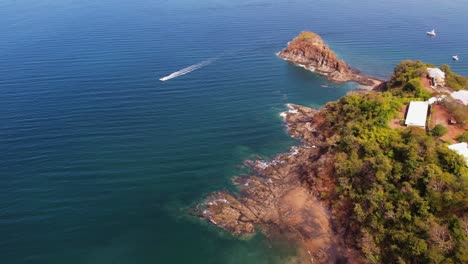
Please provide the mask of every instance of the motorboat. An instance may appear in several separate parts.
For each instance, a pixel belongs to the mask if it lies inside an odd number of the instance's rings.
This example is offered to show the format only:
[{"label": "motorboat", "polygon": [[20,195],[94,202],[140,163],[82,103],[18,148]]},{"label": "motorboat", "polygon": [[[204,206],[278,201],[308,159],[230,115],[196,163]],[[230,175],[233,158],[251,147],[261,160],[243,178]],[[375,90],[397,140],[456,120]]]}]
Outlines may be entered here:
[{"label": "motorboat", "polygon": [[436,35],[434,28],[432,31],[430,31],[426,32],[426,34],[432,37],[435,37]]},{"label": "motorboat", "polygon": [[452,58],[454,61],[458,61],[459,59],[458,55],[454,55],[453,57],[452,55]]}]

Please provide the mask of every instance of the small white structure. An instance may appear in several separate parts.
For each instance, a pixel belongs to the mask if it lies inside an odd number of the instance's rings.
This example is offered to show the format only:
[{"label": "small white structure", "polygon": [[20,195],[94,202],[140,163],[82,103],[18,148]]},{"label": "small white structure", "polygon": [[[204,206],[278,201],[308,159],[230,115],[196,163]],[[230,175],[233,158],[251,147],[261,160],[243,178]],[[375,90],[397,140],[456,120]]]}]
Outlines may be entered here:
[{"label": "small white structure", "polygon": [[429,105],[429,102],[415,101],[414,102],[410,102],[406,117],[405,124],[407,126],[412,126],[424,128],[426,127],[426,122]]},{"label": "small white structure", "polygon": [[434,86],[445,86],[445,73],[441,70],[438,68],[427,68],[428,76],[431,79],[433,87]]},{"label": "small white structure", "polygon": [[466,90],[459,90],[461,91],[452,92],[451,95],[454,99],[460,100],[464,105],[468,105],[468,91]]},{"label": "small white structure", "polygon": [[460,143],[449,145],[448,148],[458,153],[458,154],[463,156],[466,164],[468,167],[468,143],[464,142],[462,143]]},{"label": "small white structure", "polygon": [[446,95],[442,95],[437,97],[432,97],[426,101],[430,104],[429,105],[435,104],[434,103],[442,101],[445,97],[446,99]]}]

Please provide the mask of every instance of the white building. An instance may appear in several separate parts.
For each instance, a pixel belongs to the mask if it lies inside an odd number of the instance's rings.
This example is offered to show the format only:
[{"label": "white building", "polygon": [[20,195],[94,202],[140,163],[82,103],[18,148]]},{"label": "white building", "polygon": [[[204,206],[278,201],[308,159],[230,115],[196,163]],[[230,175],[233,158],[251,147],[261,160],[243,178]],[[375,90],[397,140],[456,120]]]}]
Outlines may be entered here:
[{"label": "white building", "polygon": [[457,100],[460,100],[464,105],[468,105],[468,91],[466,90],[459,90],[461,91],[452,92],[450,96]]},{"label": "white building", "polygon": [[458,154],[463,156],[466,164],[468,167],[468,143],[464,142],[463,143],[459,143],[450,145],[448,146],[449,148],[450,149],[458,153]]},{"label": "white building", "polygon": [[424,128],[426,127],[426,122],[429,106],[429,102],[415,101],[414,102],[410,102],[406,117],[405,124],[407,126],[414,126]]},{"label": "white building", "polygon": [[445,86],[445,73],[441,70],[438,68],[427,68],[428,76],[431,79],[433,87],[434,86]]}]

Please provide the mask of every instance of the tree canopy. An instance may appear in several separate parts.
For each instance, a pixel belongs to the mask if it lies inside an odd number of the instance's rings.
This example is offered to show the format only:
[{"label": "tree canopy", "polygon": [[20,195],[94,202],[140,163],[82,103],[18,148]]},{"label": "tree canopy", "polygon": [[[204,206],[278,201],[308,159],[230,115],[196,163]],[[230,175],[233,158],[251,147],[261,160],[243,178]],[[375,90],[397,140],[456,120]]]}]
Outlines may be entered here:
[{"label": "tree canopy", "polygon": [[468,78],[465,77],[461,75],[454,73],[448,65],[445,64],[440,67],[441,70],[445,72],[446,76],[446,80],[445,81],[448,86],[457,91],[460,90],[465,89],[463,90],[468,90]]},{"label": "tree canopy", "polygon": [[327,125],[334,134],[333,150],[335,154],[334,173],[336,184],[332,206],[335,212],[344,212],[334,216],[335,221],[346,228],[347,239],[357,246],[371,263],[468,263],[468,218],[465,214],[468,209],[468,170],[462,157],[447,148],[445,144],[422,129],[418,128],[393,129],[388,126],[389,121],[394,118],[404,103],[417,96],[419,92],[417,81],[425,64],[418,62],[404,62],[397,67],[385,93],[350,94],[337,101],[325,105]]}]

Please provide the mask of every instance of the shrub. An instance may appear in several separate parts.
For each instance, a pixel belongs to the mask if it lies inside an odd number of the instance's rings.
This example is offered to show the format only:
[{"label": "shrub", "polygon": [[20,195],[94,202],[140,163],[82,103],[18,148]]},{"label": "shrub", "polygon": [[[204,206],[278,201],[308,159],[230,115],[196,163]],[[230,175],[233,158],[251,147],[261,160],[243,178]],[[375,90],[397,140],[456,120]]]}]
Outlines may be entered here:
[{"label": "shrub", "polygon": [[463,89],[467,90],[468,88],[468,78],[465,77],[461,75],[455,73],[451,71],[450,67],[447,65],[443,65],[439,68],[446,73],[446,77],[445,81],[448,86],[457,91]]},{"label": "shrub", "polygon": [[304,31],[299,34],[297,38],[301,40],[306,40],[313,39],[318,37],[318,35],[312,32],[308,31]]},{"label": "shrub", "polygon": [[431,95],[428,91],[426,91],[422,83],[420,78],[419,77],[417,78],[412,79],[403,86],[403,90],[410,93],[411,94],[418,98],[421,98],[425,100],[429,99]]},{"label": "shrub", "polygon": [[433,67],[433,65],[423,63],[419,61],[403,61],[395,67],[394,72],[390,80],[387,84],[387,90],[391,92],[395,95],[401,98],[420,98],[426,100],[431,97],[431,93],[426,90],[421,80],[426,74],[427,70],[426,71],[427,67]]},{"label": "shrub", "polygon": [[403,89],[404,91],[413,92],[417,92],[421,89],[423,89],[423,84],[422,86],[421,82],[419,78],[415,78],[413,79],[412,79],[404,85]]},{"label": "shrub", "polygon": [[466,130],[463,134],[459,135],[456,139],[460,142],[468,142],[468,133]]},{"label": "shrub", "polygon": [[399,87],[404,85],[411,80],[419,77],[423,77],[426,70],[427,65],[419,61],[412,61],[408,60],[400,63],[395,67],[394,72],[389,83],[391,87]]},{"label": "shrub", "polygon": [[437,136],[441,136],[445,135],[448,131],[446,127],[442,125],[438,124],[432,129],[432,135]]}]

